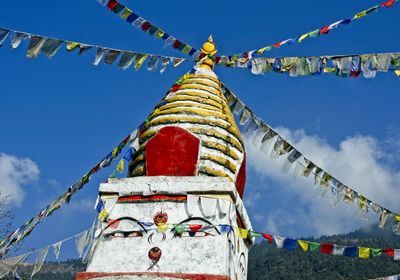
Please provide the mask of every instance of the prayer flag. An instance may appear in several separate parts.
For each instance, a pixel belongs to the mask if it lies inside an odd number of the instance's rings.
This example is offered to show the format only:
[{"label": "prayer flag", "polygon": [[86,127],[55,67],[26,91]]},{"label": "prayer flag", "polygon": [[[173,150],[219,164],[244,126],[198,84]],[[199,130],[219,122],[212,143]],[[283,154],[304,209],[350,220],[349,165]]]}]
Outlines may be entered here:
[{"label": "prayer flag", "polygon": [[369,258],[370,252],[370,248],[363,247],[359,247],[359,258]]},{"label": "prayer flag", "polygon": [[252,238],[261,236],[261,233],[252,231],[249,231],[249,237]]},{"label": "prayer flag", "polygon": [[282,248],[283,244],[283,243],[285,239],[284,237],[277,236],[273,236],[275,243],[277,247],[278,248]]},{"label": "prayer flag", "polygon": [[58,242],[52,245],[54,250],[54,254],[56,258],[57,261],[60,253],[61,247],[63,242],[61,241],[59,242]]},{"label": "prayer flag", "polygon": [[359,13],[357,13],[354,17],[354,19],[359,19],[366,16],[367,15],[367,11],[363,11]]},{"label": "prayer flag", "polygon": [[136,71],[139,70],[142,65],[146,59],[148,55],[146,54],[138,54],[135,56],[134,63],[135,61],[134,66],[134,68]]},{"label": "prayer flag", "polygon": [[124,171],[124,159],[121,159],[118,164],[117,163],[116,169],[119,173],[123,173]]},{"label": "prayer flag", "polygon": [[125,20],[132,14],[132,12],[129,8],[125,8],[125,9],[120,15],[121,18]]},{"label": "prayer flag", "polygon": [[344,250],[343,256],[344,255],[350,257],[354,257],[358,256],[358,247],[346,247]]},{"label": "prayer flag", "polygon": [[67,51],[71,52],[77,48],[79,47],[79,43],[77,42],[67,41],[66,43],[66,47]]},{"label": "prayer flag", "polygon": [[93,65],[97,66],[103,57],[106,51],[106,49],[99,47],[98,46],[96,53],[95,59],[93,63]]},{"label": "prayer flag", "polygon": [[309,242],[309,249],[311,252],[315,252],[319,251],[320,245],[320,243],[316,242]]},{"label": "prayer flag", "polygon": [[239,228],[235,228],[235,233],[237,237],[245,239],[248,237],[248,231],[247,229]]},{"label": "prayer flag", "polygon": [[116,60],[120,53],[120,51],[111,49],[106,53],[104,59],[104,63],[110,65]]},{"label": "prayer flag", "polygon": [[33,37],[32,35],[28,46],[27,55],[27,57],[32,58],[36,58],[40,51],[46,39],[40,36],[38,36],[34,35]]},{"label": "prayer flag", "polygon": [[394,249],[392,248],[384,248],[383,250],[383,254],[384,253],[392,257],[394,257]]},{"label": "prayer flag", "polygon": [[263,233],[262,232],[262,236],[267,240],[268,240],[268,243],[271,244],[272,244],[273,236],[269,234]]},{"label": "prayer flag", "polygon": [[14,32],[14,34],[13,38],[11,42],[11,46],[13,49],[18,48],[18,47],[23,39],[27,39],[28,37],[28,35],[24,33],[16,32]]},{"label": "prayer flag", "polygon": [[221,233],[224,233],[229,232],[233,230],[232,226],[224,224],[222,225],[220,225],[220,229]]},{"label": "prayer flag", "polygon": [[118,64],[118,66],[124,70],[125,70],[130,67],[130,66],[133,62],[135,58],[136,54],[137,53],[127,52],[123,52],[123,53]]},{"label": "prayer flag", "polygon": [[330,255],[331,254],[332,254],[334,248],[334,244],[324,243],[322,243],[321,246],[321,253]]},{"label": "prayer flag", "polygon": [[336,245],[335,243],[333,251],[333,253],[331,254],[336,255],[343,255],[345,247],[346,246]]},{"label": "prayer flag", "polygon": [[49,59],[53,57],[60,47],[63,42],[62,40],[56,39],[48,38],[43,45],[42,49],[41,50]]},{"label": "prayer flag", "polygon": [[37,257],[36,259],[34,268],[31,275],[31,279],[37,272],[39,272],[43,265],[43,264],[48,252],[48,247],[45,248],[41,250],[37,253]]},{"label": "prayer flag", "polygon": [[372,253],[373,258],[374,257],[381,256],[383,252],[383,249],[377,248],[373,248],[371,249]]},{"label": "prayer flag", "polygon": [[400,249],[395,249],[394,254],[394,260],[400,260]]},{"label": "prayer flag", "polygon": [[308,33],[301,35],[298,40],[299,44],[300,43],[306,38],[309,36],[309,33]]},{"label": "prayer flag", "polygon": [[309,242],[307,241],[302,240],[298,240],[298,243],[300,247],[303,251],[308,251],[309,247]]},{"label": "prayer flag", "polygon": [[284,248],[288,250],[293,250],[297,248],[297,240],[295,239],[287,238],[284,240],[283,247]]},{"label": "prayer flag", "polygon": [[7,29],[0,28],[0,47],[2,46],[7,37],[9,33],[9,30],[5,30]]}]

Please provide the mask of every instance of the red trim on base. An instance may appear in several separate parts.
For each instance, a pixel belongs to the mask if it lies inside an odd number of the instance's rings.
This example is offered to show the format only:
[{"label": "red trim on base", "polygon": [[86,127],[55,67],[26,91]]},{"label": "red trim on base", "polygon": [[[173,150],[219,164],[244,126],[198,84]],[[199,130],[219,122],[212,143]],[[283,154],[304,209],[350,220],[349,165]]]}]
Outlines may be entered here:
[{"label": "red trim on base", "polygon": [[189,274],[167,273],[146,272],[140,273],[122,273],[114,272],[116,273],[94,272],[79,272],[76,277],[76,280],[86,280],[90,279],[99,278],[109,276],[134,275],[139,276],[170,277],[179,279],[192,280],[232,280],[229,276],[220,275],[202,274]]}]

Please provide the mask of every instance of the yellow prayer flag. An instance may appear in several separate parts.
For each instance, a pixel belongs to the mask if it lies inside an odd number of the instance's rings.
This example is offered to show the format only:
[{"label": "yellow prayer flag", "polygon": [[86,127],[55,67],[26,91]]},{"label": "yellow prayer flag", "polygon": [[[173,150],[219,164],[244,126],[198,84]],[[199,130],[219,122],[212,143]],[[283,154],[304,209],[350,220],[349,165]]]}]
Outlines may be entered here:
[{"label": "yellow prayer flag", "polygon": [[359,13],[354,16],[354,19],[358,19],[366,16],[367,15],[367,11],[363,11]]},{"label": "yellow prayer flag", "polygon": [[324,73],[329,73],[336,72],[336,68],[325,67],[323,70]]},{"label": "yellow prayer flag", "polygon": [[118,151],[118,147],[115,147],[112,152],[112,157],[115,157],[116,156]]},{"label": "yellow prayer flag", "polygon": [[123,12],[121,13],[120,17],[123,19],[127,19],[129,16],[130,14],[131,16],[132,12],[129,8],[125,8]]},{"label": "yellow prayer flag", "polygon": [[366,208],[367,203],[367,199],[365,197],[361,196],[359,196],[359,205],[362,210],[365,210]]},{"label": "yellow prayer flag", "polygon": [[298,243],[300,247],[301,247],[303,251],[308,251],[309,247],[309,242],[307,241],[302,240],[298,240]]},{"label": "yellow prayer flag", "polygon": [[157,223],[158,230],[159,232],[164,233],[168,230],[168,224],[164,223],[159,223],[158,225]]},{"label": "yellow prayer flag", "polygon": [[136,71],[139,70],[142,65],[147,58],[147,56],[149,55],[145,54],[141,56],[136,62],[134,66],[134,68]]},{"label": "yellow prayer flag", "polygon": [[397,76],[400,76],[400,70],[396,70],[394,71]]},{"label": "yellow prayer flag", "polygon": [[395,214],[394,216],[394,220],[397,222],[400,222],[400,215],[399,214]]},{"label": "yellow prayer flag", "polygon": [[78,47],[79,45],[80,44],[76,42],[72,42],[68,41],[66,43],[66,47],[67,51],[72,51]]},{"label": "yellow prayer flag", "polygon": [[157,38],[162,38],[164,36],[164,32],[161,30],[159,29],[155,32],[154,37]]},{"label": "yellow prayer flag", "polygon": [[264,47],[262,48],[257,51],[259,53],[257,54],[262,54],[266,51],[268,47]]},{"label": "yellow prayer flag", "polygon": [[244,239],[248,237],[248,232],[250,232],[246,229],[240,228],[235,228],[235,234],[236,236]]},{"label": "yellow prayer flag", "polygon": [[118,164],[117,163],[116,169],[119,173],[123,173],[124,171],[124,159],[121,159]]},{"label": "yellow prayer flag", "polygon": [[370,248],[360,247],[359,248],[359,258],[369,258],[370,252]]},{"label": "yellow prayer flag", "polygon": [[100,221],[101,221],[105,220],[108,216],[108,214],[106,210],[105,209],[104,207],[100,212],[98,216]]},{"label": "yellow prayer flag", "polygon": [[306,38],[309,36],[309,33],[308,33],[301,35],[298,40],[299,44],[300,43]]}]

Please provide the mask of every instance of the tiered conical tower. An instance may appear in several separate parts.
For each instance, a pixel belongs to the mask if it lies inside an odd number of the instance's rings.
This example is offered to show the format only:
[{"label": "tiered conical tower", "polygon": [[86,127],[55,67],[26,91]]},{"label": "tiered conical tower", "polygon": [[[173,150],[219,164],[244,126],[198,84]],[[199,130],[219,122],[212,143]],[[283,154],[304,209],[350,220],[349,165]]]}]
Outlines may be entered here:
[{"label": "tiered conical tower", "polygon": [[99,189],[100,197],[109,213],[108,219],[102,222],[97,242],[92,250],[92,255],[86,272],[78,274],[77,279],[205,279],[247,279],[247,256],[252,240],[234,233],[236,228],[252,229],[241,199],[243,195],[245,182],[245,154],[243,141],[221,88],[221,83],[213,70],[213,61],[209,58],[217,52],[211,36],[201,49],[203,54],[198,64],[175,83],[147,119],[145,126],[139,133],[139,147],[129,166],[129,178],[119,179],[110,179],[108,183],[101,184]]}]

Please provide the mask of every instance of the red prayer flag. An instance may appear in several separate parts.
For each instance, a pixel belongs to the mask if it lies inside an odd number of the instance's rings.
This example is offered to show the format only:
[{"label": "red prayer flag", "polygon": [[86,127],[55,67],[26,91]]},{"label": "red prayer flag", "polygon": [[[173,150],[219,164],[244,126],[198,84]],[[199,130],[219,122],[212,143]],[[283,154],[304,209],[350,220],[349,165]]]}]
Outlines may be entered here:
[{"label": "red prayer flag", "polygon": [[141,25],[142,30],[146,32],[147,31],[150,29],[151,25],[150,23],[146,21],[147,22],[144,22],[142,26]]},{"label": "red prayer flag", "polygon": [[329,32],[329,25],[325,26],[320,29],[320,34],[328,34]]},{"label": "red prayer flag", "polygon": [[263,233],[262,232],[262,236],[266,239],[268,240],[269,244],[272,244],[273,236],[269,234]]},{"label": "red prayer flag", "polygon": [[322,243],[321,246],[321,253],[330,255],[331,254],[332,254],[334,247],[334,245],[332,244],[326,243]]},{"label": "red prayer flag", "polygon": [[180,90],[178,89],[182,86],[176,84],[174,85],[173,85],[169,92],[176,92],[178,90]]},{"label": "red prayer flag", "polygon": [[279,48],[281,46],[282,42],[278,42],[272,45],[272,46],[276,48]]},{"label": "red prayer flag", "polygon": [[111,10],[113,10],[115,7],[116,6],[120,3],[119,2],[115,0],[110,0],[107,5],[107,7]]},{"label": "red prayer flag", "polygon": [[215,57],[215,63],[218,64],[219,64],[221,58],[219,57]]},{"label": "red prayer flag", "polygon": [[380,4],[381,7],[391,7],[395,4],[396,0],[388,0]]},{"label": "red prayer flag", "polygon": [[202,225],[200,224],[190,224],[188,225],[191,232],[195,232],[199,231],[202,227]]},{"label": "red prayer flag", "polygon": [[394,257],[394,249],[392,248],[385,248],[384,250],[383,248],[383,253],[384,253],[392,257]]},{"label": "red prayer flag", "polygon": [[107,220],[107,223],[108,227],[114,228],[114,229],[118,228],[120,221],[121,220],[114,220],[111,219]]},{"label": "red prayer flag", "polygon": [[181,44],[182,43],[178,40],[176,40],[173,45],[173,48],[178,49],[176,48],[180,48],[179,47]]},{"label": "red prayer flag", "polygon": [[355,78],[359,76],[361,72],[362,71],[351,71],[350,74],[351,77]]}]

